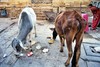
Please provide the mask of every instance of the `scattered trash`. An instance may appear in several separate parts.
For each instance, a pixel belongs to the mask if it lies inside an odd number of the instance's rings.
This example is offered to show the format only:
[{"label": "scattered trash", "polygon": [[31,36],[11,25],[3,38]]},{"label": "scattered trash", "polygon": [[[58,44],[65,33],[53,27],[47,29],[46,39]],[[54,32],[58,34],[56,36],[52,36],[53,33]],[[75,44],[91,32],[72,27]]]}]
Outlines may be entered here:
[{"label": "scattered trash", "polygon": [[22,57],[26,55],[22,53],[16,53],[15,56],[19,58],[20,57]]},{"label": "scattered trash", "polygon": [[48,42],[49,44],[53,44],[54,43],[54,39],[50,39]]},{"label": "scattered trash", "polygon": [[50,50],[48,48],[44,48],[42,51],[45,53],[46,53]]},{"label": "scattered trash", "polygon": [[32,46],[37,43],[39,42],[35,41],[32,41],[30,46]]},{"label": "scattered trash", "polygon": [[4,53],[3,58],[7,57],[7,54],[5,54]]},{"label": "scattered trash", "polygon": [[25,55],[21,53],[20,56],[24,56]]},{"label": "scattered trash", "polygon": [[28,52],[30,53],[27,53],[28,58],[29,57],[33,55],[33,52]]},{"label": "scattered trash", "polygon": [[38,45],[37,44],[36,49],[41,49],[41,47],[42,46]]},{"label": "scattered trash", "polygon": [[33,52],[31,51],[27,53],[16,53],[15,55],[17,58],[24,57],[28,56],[29,57],[33,55]]}]

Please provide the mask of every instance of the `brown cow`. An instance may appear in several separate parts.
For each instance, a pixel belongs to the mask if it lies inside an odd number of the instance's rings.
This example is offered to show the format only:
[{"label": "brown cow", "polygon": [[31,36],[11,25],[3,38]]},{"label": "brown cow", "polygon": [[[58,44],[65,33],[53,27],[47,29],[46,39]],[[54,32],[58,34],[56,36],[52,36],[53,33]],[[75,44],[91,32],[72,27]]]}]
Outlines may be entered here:
[{"label": "brown cow", "polygon": [[72,61],[72,67],[78,67],[78,62],[80,55],[81,44],[83,39],[84,31],[85,28],[87,23],[86,22],[77,11],[73,10],[75,11],[66,11],[61,13],[56,17],[55,24],[55,31],[54,29],[55,33],[57,33],[56,36],[54,36],[52,37],[55,39],[54,37],[56,37],[57,35],[58,34],[60,38],[61,45],[60,52],[64,52],[63,51],[64,40],[66,39],[67,46],[68,50],[68,58],[66,62],[65,63],[66,66],[68,66],[70,62],[70,60],[72,56],[72,41],[76,40],[76,45],[75,46],[74,53]]}]

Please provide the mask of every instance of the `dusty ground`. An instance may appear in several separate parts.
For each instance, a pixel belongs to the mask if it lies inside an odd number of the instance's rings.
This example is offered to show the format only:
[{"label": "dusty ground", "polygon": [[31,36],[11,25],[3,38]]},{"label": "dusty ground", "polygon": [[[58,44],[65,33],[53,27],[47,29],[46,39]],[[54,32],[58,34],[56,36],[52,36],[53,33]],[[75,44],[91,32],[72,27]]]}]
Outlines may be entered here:
[{"label": "dusty ground", "polygon": [[[47,21],[37,21],[37,37],[33,40],[40,42],[36,44],[35,44],[32,49],[33,49],[33,55],[30,57],[25,56],[20,58],[17,58],[15,57],[13,48],[11,46],[11,42],[13,38],[17,36],[18,27],[17,23],[17,19],[12,20],[9,18],[0,18],[0,67],[65,67],[64,64],[66,60],[68,55],[67,54],[67,49],[65,45],[64,50],[64,52],[62,53],[59,52],[60,43],[59,38],[58,36],[56,40],[54,43],[55,44],[48,44],[48,40],[50,40],[46,38],[49,36],[52,36],[52,31],[48,28],[50,28],[54,27],[53,23],[51,23]],[[84,51],[84,47],[83,45],[88,44],[100,44],[100,34],[99,34],[100,32],[94,31],[90,31],[87,33],[85,33],[84,38],[82,45],[81,50],[81,54],[79,62],[79,67],[99,67],[100,65],[100,64],[99,60],[95,62],[96,59],[100,59],[99,57],[93,57],[95,59],[93,62],[93,60],[91,60],[92,56],[87,56],[85,49]],[[36,47],[37,45],[41,45],[42,48],[46,47],[47,48],[49,49],[49,52],[45,53],[42,52],[42,49],[37,50]],[[74,42],[73,44],[73,49],[74,47]],[[4,57],[2,56],[7,55]],[[69,67],[71,66],[70,64]]]}]

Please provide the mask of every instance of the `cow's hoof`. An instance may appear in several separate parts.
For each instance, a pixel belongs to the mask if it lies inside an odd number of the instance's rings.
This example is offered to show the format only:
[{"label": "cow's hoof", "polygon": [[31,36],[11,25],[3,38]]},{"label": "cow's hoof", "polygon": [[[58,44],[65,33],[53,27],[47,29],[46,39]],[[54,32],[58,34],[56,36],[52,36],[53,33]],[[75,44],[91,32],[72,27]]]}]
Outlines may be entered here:
[{"label": "cow's hoof", "polygon": [[53,44],[54,43],[54,39],[52,39],[48,41],[49,44]]},{"label": "cow's hoof", "polygon": [[68,67],[69,65],[70,64],[65,62],[65,67]]},{"label": "cow's hoof", "polygon": [[78,63],[76,66],[77,67],[79,67]]},{"label": "cow's hoof", "polygon": [[35,39],[37,36],[38,35],[35,35]]},{"label": "cow's hoof", "polygon": [[79,67],[79,65],[74,66],[76,65],[72,65],[72,67]]}]

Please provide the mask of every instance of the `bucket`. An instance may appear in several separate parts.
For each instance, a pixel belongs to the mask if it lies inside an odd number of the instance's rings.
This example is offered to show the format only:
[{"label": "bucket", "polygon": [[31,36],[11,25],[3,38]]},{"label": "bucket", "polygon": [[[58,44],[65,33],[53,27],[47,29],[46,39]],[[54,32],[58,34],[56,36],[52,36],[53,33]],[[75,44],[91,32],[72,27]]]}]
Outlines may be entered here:
[{"label": "bucket", "polygon": [[84,31],[84,32],[88,32],[89,31],[88,22],[88,14],[84,13],[83,12],[82,17],[83,19],[87,21],[87,25]]}]

